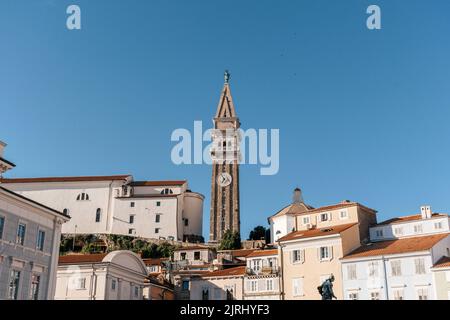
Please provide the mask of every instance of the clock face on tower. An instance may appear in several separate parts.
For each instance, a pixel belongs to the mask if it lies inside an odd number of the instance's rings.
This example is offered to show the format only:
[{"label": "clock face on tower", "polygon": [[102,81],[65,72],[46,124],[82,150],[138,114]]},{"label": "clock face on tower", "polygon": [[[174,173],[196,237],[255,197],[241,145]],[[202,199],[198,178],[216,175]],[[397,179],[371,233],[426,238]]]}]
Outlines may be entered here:
[{"label": "clock face on tower", "polygon": [[229,186],[232,182],[232,177],[229,173],[225,172],[223,172],[218,176],[217,181],[220,187],[225,187]]}]

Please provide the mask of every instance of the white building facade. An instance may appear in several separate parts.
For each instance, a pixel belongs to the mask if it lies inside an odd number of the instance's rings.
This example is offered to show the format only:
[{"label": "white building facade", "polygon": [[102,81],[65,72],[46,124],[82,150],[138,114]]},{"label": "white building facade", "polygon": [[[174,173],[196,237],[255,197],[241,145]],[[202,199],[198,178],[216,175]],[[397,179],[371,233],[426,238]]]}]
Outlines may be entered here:
[{"label": "white building facade", "polygon": [[429,300],[440,299],[443,298],[435,293],[437,284],[433,273],[433,268],[441,259],[450,256],[450,241],[449,216],[445,214],[432,214],[430,206],[423,206],[419,215],[395,218],[376,225],[370,228],[371,242],[362,246],[349,254],[342,259],[342,271],[344,298],[348,300]]},{"label": "white building facade", "polygon": [[247,262],[245,275],[244,276],[244,300],[281,300],[281,276],[277,249],[271,250],[257,250],[247,256],[246,261]]},{"label": "white building facade", "polygon": [[[13,192],[0,183],[0,300],[51,300],[54,296],[56,284],[56,275],[62,224],[69,221],[69,217],[60,212]],[[3,148],[7,145],[0,141],[0,174],[14,167],[12,163],[2,158],[3,154]]]},{"label": "white building facade", "polygon": [[2,183],[13,191],[57,209],[71,216],[71,221],[63,226],[62,234],[110,234],[127,235],[151,239],[162,239],[180,241],[199,238],[202,234],[203,208],[204,195],[189,191],[187,181],[133,181],[133,177],[128,175],[110,176],[39,178],[11,179],[1,179]]},{"label": "white building facade", "polygon": [[139,256],[130,251],[115,251],[108,254],[74,255],[64,256],[60,257],[58,267],[55,300],[143,300],[143,290],[145,286],[145,280],[147,276],[147,270],[145,265]]}]

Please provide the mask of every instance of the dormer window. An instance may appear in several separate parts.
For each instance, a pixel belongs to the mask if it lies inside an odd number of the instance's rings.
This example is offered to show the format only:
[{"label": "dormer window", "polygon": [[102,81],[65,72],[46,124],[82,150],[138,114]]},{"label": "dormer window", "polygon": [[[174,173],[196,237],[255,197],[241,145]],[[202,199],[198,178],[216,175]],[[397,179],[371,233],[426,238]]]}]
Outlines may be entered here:
[{"label": "dormer window", "polygon": [[78,201],[89,201],[90,199],[89,200],[89,195],[86,193],[82,193],[78,195],[76,199]]},{"label": "dormer window", "polygon": [[162,196],[163,195],[166,195],[173,194],[173,190],[168,188],[165,188],[165,189],[161,191]]}]

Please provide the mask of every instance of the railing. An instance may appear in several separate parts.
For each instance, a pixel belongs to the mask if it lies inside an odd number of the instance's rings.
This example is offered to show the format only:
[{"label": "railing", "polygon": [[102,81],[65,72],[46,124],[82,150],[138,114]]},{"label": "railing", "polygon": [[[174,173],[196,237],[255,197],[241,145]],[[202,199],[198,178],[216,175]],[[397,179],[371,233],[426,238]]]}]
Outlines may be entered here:
[{"label": "railing", "polygon": [[250,268],[246,268],[246,275],[251,275],[249,276],[255,275],[253,276],[268,275],[278,275],[280,270],[279,267],[272,267],[268,266],[270,267],[262,267],[259,269]]}]

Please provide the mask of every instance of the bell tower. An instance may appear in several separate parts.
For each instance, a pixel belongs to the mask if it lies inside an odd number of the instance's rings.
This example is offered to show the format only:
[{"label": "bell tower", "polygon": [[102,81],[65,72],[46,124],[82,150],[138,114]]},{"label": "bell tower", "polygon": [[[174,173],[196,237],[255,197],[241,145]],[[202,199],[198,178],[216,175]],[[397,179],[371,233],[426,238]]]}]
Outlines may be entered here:
[{"label": "bell tower", "polygon": [[225,81],[218,106],[216,114],[213,120],[214,128],[212,134],[212,146],[211,150],[212,166],[211,200],[210,223],[210,242],[219,242],[222,238],[223,234],[228,230],[240,232],[240,214],[239,181],[240,143],[241,138],[239,133],[240,123],[239,118],[237,117],[229,85],[230,73],[225,70]]}]

